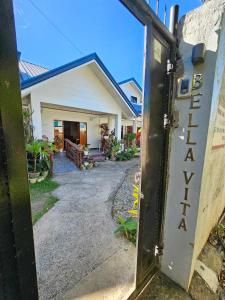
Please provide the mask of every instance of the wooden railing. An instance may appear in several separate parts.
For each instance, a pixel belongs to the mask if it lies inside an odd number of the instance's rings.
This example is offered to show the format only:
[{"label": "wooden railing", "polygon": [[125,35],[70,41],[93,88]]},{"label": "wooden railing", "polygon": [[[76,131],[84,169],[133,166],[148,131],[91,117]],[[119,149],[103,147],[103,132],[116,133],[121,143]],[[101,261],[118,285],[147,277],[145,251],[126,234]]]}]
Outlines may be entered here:
[{"label": "wooden railing", "polygon": [[76,166],[77,166],[80,170],[83,162],[84,151],[79,148],[79,146],[72,142],[68,139],[65,139],[65,149],[67,158],[68,158],[72,161],[73,161]]}]

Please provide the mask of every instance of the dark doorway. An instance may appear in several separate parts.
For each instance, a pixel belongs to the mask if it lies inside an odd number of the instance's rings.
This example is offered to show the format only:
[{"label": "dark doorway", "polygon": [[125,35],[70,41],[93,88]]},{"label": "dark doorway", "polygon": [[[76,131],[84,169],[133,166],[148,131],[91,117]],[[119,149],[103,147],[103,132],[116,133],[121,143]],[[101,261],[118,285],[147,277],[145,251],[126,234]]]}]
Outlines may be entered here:
[{"label": "dark doorway", "polygon": [[74,143],[77,144],[87,145],[87,124],[83,122],[64,121],[63,123],[64,125],[64,139],[68,139]]},{"label": "dark doorway", "polygon": [[74,143],[76,144],[80,144],[80,123],[78,122],[64,121],[64,139],[68,139]]}]

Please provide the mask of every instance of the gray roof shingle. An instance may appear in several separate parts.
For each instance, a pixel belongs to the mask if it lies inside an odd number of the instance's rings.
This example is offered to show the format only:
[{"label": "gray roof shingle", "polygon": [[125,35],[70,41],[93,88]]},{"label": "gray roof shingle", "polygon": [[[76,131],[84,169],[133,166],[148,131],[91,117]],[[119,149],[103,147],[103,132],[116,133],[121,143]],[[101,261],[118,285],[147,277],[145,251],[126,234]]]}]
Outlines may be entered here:
[{"label": "gray roof shingle", "polygon": [[20,79],[21,83],[26,80],[44,73],[48,71],[50,71],[46,68],[32,63],[22,60],[20,60],[19,63],[19,67]]}]

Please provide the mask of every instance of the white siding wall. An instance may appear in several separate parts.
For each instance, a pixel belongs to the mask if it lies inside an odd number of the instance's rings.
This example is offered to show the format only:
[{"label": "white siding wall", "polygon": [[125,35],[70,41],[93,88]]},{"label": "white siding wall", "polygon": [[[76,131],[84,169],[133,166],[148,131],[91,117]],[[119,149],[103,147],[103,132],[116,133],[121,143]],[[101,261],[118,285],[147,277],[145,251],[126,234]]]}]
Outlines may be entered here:
[{"label": "white siding wall", "polygon": [[33,115],[34,133],[35,137],[40,138],[43,134],[41,126],[41,117],[40,104],[43,103],[55,104],[68,107],[72,107],[107,113],[119,116],[118,120],[120,120],[122,112],[121,108],[114,98],[113,98],[104,85],[91,69],[88,65],[81,68],[75,69],[59,75],[43,82],[25,91],[27,93],[31,92],[31,100],[32,108],[34,111]]},{"label": "white siding wall", "polygon": [[130,82],[126,82],[128,83],[121,84],[120,86],[124,93],[125,93],[129,100],[131,100],[131,96],[137,97],[137,102],[139,105],[142,101],[141,97],[142,97],[140,92],[139,92],[136,87],[135,89],[133,86]]}]

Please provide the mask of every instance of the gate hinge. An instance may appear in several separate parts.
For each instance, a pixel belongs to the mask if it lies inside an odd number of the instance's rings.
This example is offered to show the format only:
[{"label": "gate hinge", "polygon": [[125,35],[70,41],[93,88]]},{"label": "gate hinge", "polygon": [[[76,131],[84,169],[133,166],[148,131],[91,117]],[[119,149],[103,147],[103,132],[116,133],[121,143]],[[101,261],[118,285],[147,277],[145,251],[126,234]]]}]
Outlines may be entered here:
[{"label": "gate hinge", "polygon": [[163,124],[164,129],[169,129],[173,127],[174,128],[178,128],[179,124],[179,113],[178,111],[174,111],[172,115],[170,116],[167,115],[169,114],[164,114],[164,126]]},{"label": "gate hinge", "polygon": [[155,245],[155,252],[154,250],[155,256],[162,256],[163,254],[163,247],[161,246]]},{"label": "gate hinge", "polygon": [[168,115],[169,114],[164,114],[164,120],[163,125],[164,129],[166,129],[170,128],[171,124],[171,121]]},{"label": "gate hinge", "polygon": [[175,67],[173,63],[168,59],[167,62],[167,73],[168,75],[175,72]]}]

